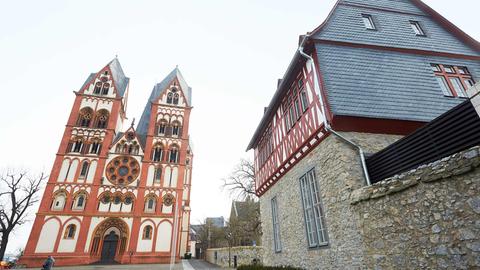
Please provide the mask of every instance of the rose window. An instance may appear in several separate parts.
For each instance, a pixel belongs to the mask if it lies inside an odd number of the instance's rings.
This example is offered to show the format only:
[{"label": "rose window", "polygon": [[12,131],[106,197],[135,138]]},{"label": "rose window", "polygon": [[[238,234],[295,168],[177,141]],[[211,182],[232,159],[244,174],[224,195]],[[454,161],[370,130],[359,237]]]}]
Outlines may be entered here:
[{"label": "rose window", "polygon": [[163,198],[163,204],[166,206],[171,206],[173,203],[174,198],[172,194],[166,194]]},{"label": "rose window", "polygon": [[139,175],[140,170],[140,166],[137,160],[131,157],[123,156],[118,156],[108,163],[106,171],[106,175],[109,181],[114,184],[119,185],[127,185],[131,183],[136,180]]}]

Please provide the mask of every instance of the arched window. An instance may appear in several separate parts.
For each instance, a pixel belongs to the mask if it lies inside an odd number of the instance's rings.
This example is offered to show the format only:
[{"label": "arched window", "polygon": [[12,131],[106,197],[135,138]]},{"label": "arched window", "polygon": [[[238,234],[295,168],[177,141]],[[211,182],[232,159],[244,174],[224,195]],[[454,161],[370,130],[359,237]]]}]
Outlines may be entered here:
[{"label": "arched window", "polygon": [[99,154],[101,147],[101,142],[97,140],[93,141],[90,147],[90,154]]},{"label": "arched window", "polygon": [[79,113],[79,117],[77,121],[77,125],[83,127],[89,127],[91,119],[92,119],[93,111],[91,108],[87,107],[82,109],[81,109]]},{"label": "arched window", "polygon": [[135,145],[133,151],[133,153],[131,154],[137,155],[139,152],[139,145]]},{"label": "arched window", "polygon": [[58,192],[54,197],[52,205],[52,210],[63,210],[66,200],[66,194],[63,192]]},{"label": "arched window", "polygon": [[64,239],[73,239],[75,236],[76,226],[73,224],[71,224],[67,226],[64,234]]},{"label": "arched window", "polygon": [[159,143],[155,145],[152,157],[152,160],[155,162],[159,162],[163,160],[163,145]]},{"label": "arched window", "polygon": [[104,83],[102,89],[102,95],[108,95],[109,87],[110,89],[110,84],[108,83]]},{"label": "arched window", "polygon": [[122,150],[122,144],[119,143],[119,145],[118,143],[115,149],[115,152],[118,153],[120,153]]},{"label": "arched window", "polygon": [[97,82],[95,85],[95,87],[93,93],[98,95],[99,94],[100,94],[102,86],[102,83],[101,82]]},{"label": "arched window", "polygon": [[74,210],[83,210],[85,206],[86,200],[86,194],[84,193],[78,193],[80,194],[76,195],[74,200],[73,207]]},{"label": "arched window", "polygon": [[174,121],[172,124],[172,136],[179,136],[181,133],[181,127],[179,122],[178,121]]},{"label": "arched window", "polygon": [[72,145],[71,152],[81,153],[80,152],[82,151],[83,141],[81,138],[78,138]]},{"label": "arched window", "polygon": [[144,227],[143,232],[143,237],[141,238],[146,239],[152,239],[152,226],[148,225]]},{"label": "arched window", "polygon": [[173,145],[170,149],[169,158],[169,162],[172,163],[177,163],[179,158],[179,151],[177,146],[175,145]]},{"label": "arched window", "polygon": [[174,105],[178,105],[179,101],[179,94],[177,93],[176,92],[173,96],[173,103]]},{"label": "arched window", "polygon": [[156,183],[160,183],[161,179],[162,169],[161,167],[157,167],[156,169],[155,167],[154,176],[154,180]]},{"label": "arched window", "polygon": [[170,91],[167,95],[167,104],[171,104],[173,99],[173,93],[171,92]]},{"label": "arched window", "polygon": [[167,121],[165,120],[161,120],[158,126],[158,135],[164,135],[166,133]]},{"label": "arched window", "polygon": [[89,163],[88,161],[84,161],[82,164],[80,173],[79,178],[83,179],[84,178],[87,176],[88,171],[89,167]]},{"label": "arched window", "polygon": [[145,212],[154,212],[155,210],[156,202],[155,197],[151,196],[147,198],[145,206]]},{"label": "arched window", "polygon": [[100,128],[102,129],[106,128],[108,124],[109,113],[107,110],[101,109],[103,110],[99,110],[96,114],[95,125],[96,128]]}]

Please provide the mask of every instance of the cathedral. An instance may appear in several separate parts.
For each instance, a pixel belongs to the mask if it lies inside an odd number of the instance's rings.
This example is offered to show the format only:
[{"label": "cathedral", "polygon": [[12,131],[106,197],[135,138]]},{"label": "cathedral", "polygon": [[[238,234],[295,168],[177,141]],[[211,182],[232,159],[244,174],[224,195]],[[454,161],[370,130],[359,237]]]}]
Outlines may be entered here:
[{"label": "cathedral", "polygon": [[75,265],[99,263],[119,263],[123,264],[146,263],[167,263],[178,260],[189,251],[190,193],[193,154],[189,138],[189,118],[192,107],[191,100],[192,91],[177,68],[153,88],[137,126],[133,122],[127,126],[122,125],[127,121],[126,109],[129,92],[129,78],[125,76],[119,61],[115,58],[98,72],[90,74],[85,82],[75,94],[75,98],[44,194],[21,261],[29,267],[39,267],[48,255],[53,255],[57,265]]}]

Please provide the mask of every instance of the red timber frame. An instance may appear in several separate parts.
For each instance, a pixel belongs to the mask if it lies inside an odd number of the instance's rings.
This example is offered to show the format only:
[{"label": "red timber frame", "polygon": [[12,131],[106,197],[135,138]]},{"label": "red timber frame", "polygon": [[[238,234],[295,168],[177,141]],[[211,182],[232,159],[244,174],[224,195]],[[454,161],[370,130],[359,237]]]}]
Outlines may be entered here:
[{"label": "red timber frame", "polygon": [[[318,144],[325,136],[321,115],[322,111],[317,95],[318,83],[314,81],[317,76],[314,72],[309,63],[302,61],[302,66],[295,76],[296,79],[292,83],[287,95],[283,99],[282,105],[279,105],[269,125],[255,150],[256,192],[259,197],[265,192],[292,167]],[[302,108],[300,114],[293,118],[293,122],[287,119],[290,115],[290,107],[295,105],[296,98],[301,103],[300,91],[306,91],[308,98],[308,104],[306,108]],[[260,149],[264,149],[270,141],[273,144],[271,154],[261,158]],[[303,87],[299,87],[299,80],[303,81]],[[291,95],[297,93],[294,97]],[[267,136],[273,136],[269,139]]]}]

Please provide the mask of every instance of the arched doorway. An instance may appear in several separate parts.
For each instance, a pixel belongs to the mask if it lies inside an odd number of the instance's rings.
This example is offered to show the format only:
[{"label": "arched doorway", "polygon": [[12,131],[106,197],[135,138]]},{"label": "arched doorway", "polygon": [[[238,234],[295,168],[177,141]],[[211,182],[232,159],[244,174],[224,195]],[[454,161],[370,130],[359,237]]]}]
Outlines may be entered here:
[{"label": "arched doorway", "polygon": [[110,264],[120,260],[126,249],[128,243],[129,229],[127,224],[121,218],[108,218],[101,222],[96,228],[93,235],[93,239],[90,250],[91,257],[95,263]]},{"label": "arched doorway", "polygon": [[114,231],[110,231],[110,233],[105,236],[103,240],[103,242],[101,254],[101,258],[100,262],[103,263],[112,263],[116,262],[114,261],[117,249],[119,237]]}]

